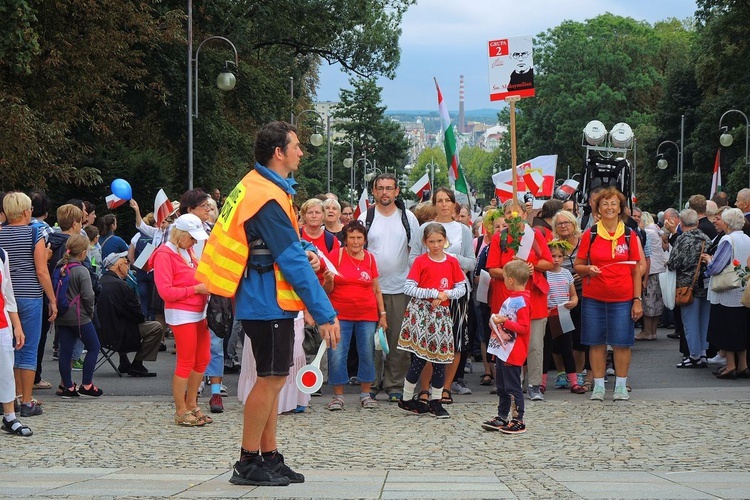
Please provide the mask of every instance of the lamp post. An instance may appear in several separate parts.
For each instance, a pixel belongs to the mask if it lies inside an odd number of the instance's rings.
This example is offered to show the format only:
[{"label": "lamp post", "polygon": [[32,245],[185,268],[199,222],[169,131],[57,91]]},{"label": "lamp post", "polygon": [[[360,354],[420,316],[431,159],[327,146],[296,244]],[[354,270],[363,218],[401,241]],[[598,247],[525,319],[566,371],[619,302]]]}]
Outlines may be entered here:
[{"label": "lamp post", "polygon": [[343,140],[350,145],[350,156],[346,158],[342,162],[345,168],[350,169],[350,186],[349,193],[350,203],[353,203],[355,181],[355,177],[354,162],[354,144],[353,140],[345,139]]},{"label": "lamp post", "polygon": [[363,188],[365,189],[367,188],[367,184],[373,176],[368,179],[368,165],[372,172],[374,172],[375,168],[373,164],[366,157],[366,151],[363,157],[358,159],[354,162],[353,171],[355,170],[357,165],[361,162],[365,162],[363,165],[364,169],[363,180],[364,178]]},{"label": "lamp post", "polygon": [[187,10],[188,14],[187,39],[188,39],[187,91],[188,125],[188,189],[193,189],[193,120],[198,117],[198,61],[200,50],[205,43],[215,39],[227,42],[231,47],[234,53],[234,61],[229,60],[225,61],[224,68],[217,78],[217,87],[224,91],[232,90],[237,82],[233,73],[229,70],[228,65],[232,64],[238,69],[238,55],[236,47],[229,39],[219,36],[211,36],[201,42],[193,58],[192,0],[188,0]]},{"label": "lamp post", "polygon": [[436,172],[439,174],[440,170],[432,157],[430,161],[426,166],[431,169],[430,170],[430,183],[431,189],[434,193],[435,187],[434,177]]},{"label": "lamp post", "polygon": [[663,158],[663,153],[658,153],[661,146],[665,144],[671,144],[677,149],[678,157],[678,165],[677,167],[679,179],[679,210],[682,210],[683,188],[683,152],[681,147],[673,141],[666,140],[660,143],[657,148],[657,156],[659,159],[657,162],[657,167],[662,170],[666,169],[668,166],[667,160]]},{"label": "lamp post", "polygon": [[749,140],[750,136],[750,122],[746,114],[741,111],[734,109],[730,109],[722,114],[719,123],[719,130],[723,132],[719,139],[721,145],[725,147],[731,146],[733,142],[733,136],[728,131],[728,127],[724,126],[722,128],[722,121],[726,115],[733,112],[742,115],[746,122],[746,141],[745,164],[748,169],[748,185],[750,185],[750,158],[749,156],[750,152],[749,148],[750,144]]},{"label": "lamp post", "polygon": [[[330,125],[330,114],[326,114],[326,120],[324,121],[322,114],[314,110],[313,109],[301,111],[296,118],[296,124],[293,120],[292,124],[298,126],[302,116],[309,113],[315,116],[326,131],[326,137],[325,139],[327,143],[326,158],[327,178],[327,192],[330,192],[331,188],[332,167],[331,156]],[[310,142],[313,146],[318,147],[322,145],[324,140],[322,134],[315,132],[310,137]],[[291,119],[294,119],[293,114]]]}]

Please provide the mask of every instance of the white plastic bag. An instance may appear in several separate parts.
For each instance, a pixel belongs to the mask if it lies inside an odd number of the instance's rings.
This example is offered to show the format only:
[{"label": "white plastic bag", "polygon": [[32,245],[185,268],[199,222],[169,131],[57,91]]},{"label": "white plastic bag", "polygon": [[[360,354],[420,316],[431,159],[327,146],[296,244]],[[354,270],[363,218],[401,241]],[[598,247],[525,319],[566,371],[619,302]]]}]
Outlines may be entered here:
[{"label": "white plastic bag", "polygon": [[676,272],[668,269],[659,274],[659,280],[664,306],[671,310],[675,308],[676,282]]}]

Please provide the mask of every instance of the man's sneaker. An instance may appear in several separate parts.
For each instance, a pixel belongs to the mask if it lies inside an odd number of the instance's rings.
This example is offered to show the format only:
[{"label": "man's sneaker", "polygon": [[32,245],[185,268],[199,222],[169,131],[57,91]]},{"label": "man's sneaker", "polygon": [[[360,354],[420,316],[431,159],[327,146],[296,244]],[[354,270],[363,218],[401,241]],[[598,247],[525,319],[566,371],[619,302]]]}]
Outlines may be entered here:
[{"label": "man's sneaker", "polygon": [[603,401],[604,401],[605,394],[605,390],[603,386],[597,386],[595,385],[592,392],[590,399],[590,400]]},{"label": "man's sneaker", "polygon": [[430,400],[429,405],[429,411],[431,415],[439,419],[445,419],[450,418],[449,413],[444,409],[440,400]]},{"label": "man's sneaker", "polygon": [[42,407],[32,400],[29,404],[21,404],[19,412],[21,417],[28,417],[41,415],[43,412]]},{"label": "man's sneaker", "polygon": [[103,391],[94,385],[93,384],[87,389],[82,386],[78,387],[78,392],[79,396],[96,398],[103,396]]},{"label": "man's sneaker", "polygon": [[398,401],[398,407],[404,410],[417,414],[422,414],[426,413],[430,411],[430,406],[426,403],[416,398],[413,398],[408,400],[404,400],[402,399]]},{"label": "man's sneaker", "polygon": [[513,419],[505,426],[499,429],[501,433],[508,434],[518,434],[526,432],[526,428],[525,423],[517,419]]},{"label": "man's sneaker", "polygon": [[209,403],[210,413],[224,413],[224,408],[222,398],[220,394],[213,394],[210,399]]},{"label": "man's sneaker", "polygon": [[64,387],[65,386],[62,386],[62,390],[60,392],[60,396],[64,399],[78,398],[80,396],[77,390],[78,389],[76,385],[74,383],[74,386],[72,390]]},{"label": "man's sneaker", "polygon": [[255,459],[235,462],[232,476],[229,480],[230,483],[240,485],[265,486],[286,486],[290,484],[289,478],[276,473],[268,465],[260,456]]},{"label": "man's sneaker", "polygon": [[615,387],[613,395],[613,401],[625,401],[629,400],[629,396],[626,385],[621,385]]},{"label": "man's sneaker", "polygon": [[555,388],[560,389],[564,389],[569,388],[569,382],[567,378],[567,374],[563,372],[564,373],[558,373],[555,382]]},{"label": "man's sneaker", "polygon": [[544,397],[541,391],[541,386],[529,386],[528,393],[531,401],[544,401]]},{"label": "man's sneaker", "polygon": [[282,476],[288,479],[290,483],[304,483],[305,479],[303,475],[294,471],[285,464],[283,455],[277,452],[270,459],[264,459],[271,471],[278,475]]},{"label": "man's sneaker", "polygon": [[471,388],[468,388],[463,380],[456,380],[451,385],[451,392],[461,395],[468,395],[472,394]]},{"label": "man's sneaker", "polygon": [[483,429],[491,431],[499,431],[500,429],[508,424],[508,421],[498,416],[492,419],[492,420],[484,422],[480,425]]},{"label": "man's sneaker", "polygon": [[83,365],[84,365],[82,360],[78,359],[73,363],[72,368],[73,371],[82,371],[83,369]]}]

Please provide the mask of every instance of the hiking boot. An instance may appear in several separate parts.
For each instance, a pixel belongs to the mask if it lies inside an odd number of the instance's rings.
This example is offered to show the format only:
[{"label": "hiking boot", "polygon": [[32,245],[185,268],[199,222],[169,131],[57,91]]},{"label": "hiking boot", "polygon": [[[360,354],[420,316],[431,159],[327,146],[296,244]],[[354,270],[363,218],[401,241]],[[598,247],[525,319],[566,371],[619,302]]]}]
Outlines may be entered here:
[{"label": "hiking boot", "polygon": [[91,386],[87,389],[81,385],[78,389],[78,393],[80,396],[87,397],[98,398],[103,395],[103,391],[94,385],[92,383]]},{"label": "hiking boot", "polygon": [[508,424],[508,421],[498,416],[492,419],[492,420],[484,422],[480,425],[483,429],[493,431],[499,431],[500,429]]},{"label": "hiking boot", "polygon": [[273,472],[288,479],[290,483],[304,483],[305,479],[303,475],[294,471],[285,464],[283,455],[277,452],[270,458],[264,460],[272,472]]},{"label": "hiking boot", "polygon": [[445,419],[450,418],[449,413],[444,409],[440,400],[431,400],[429,403],[429,411],[431,415],[439,419]]},{"label": "hiking boot", "polygon": [[234,463],[232,476],[229,480],[230,483],[240,485],[265,486],[286,486],[290,484],[290,479],[272,471],[268,464],[259,456],[251,460],[239,461]]},{"label": "hiking boot", "polygon": [[402,399],[398,401],[398,407],[404,410],[417,414],[422,414],[426,413],[430,411],[430,406],[416,398],[414,398],[407,400]]},{"label": "hiking boot", "polygon": [[526,428],[525,423],[517,419],[513,419],[505,426],[499,429],[501,433],[508,434],[518,434],[526,432]]},{"label": "hiking boot", "polygon": [[210,399],[209,403],[210,413],[223,413],[224,411],[223,401],[220,394],[213,394]]}]

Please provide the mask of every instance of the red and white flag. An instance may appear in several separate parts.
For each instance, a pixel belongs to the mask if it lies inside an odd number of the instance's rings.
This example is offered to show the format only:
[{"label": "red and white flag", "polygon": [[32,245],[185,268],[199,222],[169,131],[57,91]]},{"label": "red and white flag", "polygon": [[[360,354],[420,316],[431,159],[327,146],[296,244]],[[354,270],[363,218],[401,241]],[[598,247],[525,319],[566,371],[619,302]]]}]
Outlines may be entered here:
[{"label": "red and white flag", "polygon": [[567,179],[558,189],[564,193],[569,197],[576,193],[579,183],[579,182],[572,179]]},{"label": "red and white flag", "polygon": [[112,210],[126,203],[128,201],[119,198],[113,194],[109,194],[105,199],[107,208]]},{"label": "red and white flag", "polygon": [[[534,195],[538,197],[552,197],[554,189],[557,161],[557,155],[542,155],[534,158],[516,167],[518,178],[518,182],[517,187],[518,193],[523,193],[529,188]],[[501,201],[505,201],[512,198],[512,171],[509,169],[497,173],[492,176],[493,182],[496,188],[496,192]],[[542,178],[541,180],[534,174],[541,174]],[[502,199],[508,192],[506,200]],[[537,186],[539,190],[533,192]]]},{"label": "red and white flag", "polygon": [[160,189],[155,198],[154,206],[154,210],[156,214],[156,219],[157,227],[160,227],[163,220],[165,220],[174,210],[173,204],[169,199],[163,189]]},{"label": "red and white flag", "polygon": [[365,188],[362,193],[357,206],[354,211],[353,219],[357,219],[361,214],[366,212],[369,206],[367,189]]},{"label": "red and white flag", "polygon": [[431,185],[428,173],[425,173],[420,179],[416,181],[410,189],[411,191],[421,198],[422,194],[426,190],[431,190]]},{"label": "red and white flag", "polygon": [[526,188],[529,192],[535,196],[538,196],[543,187],[544,177],[540,170],[527,170],[523,177]]},{"label": "red and white flag", "polygon": [[716,192],[722,192],[722,183],[720,165],[720,151],[718,148],[717,150],[713,172],[711,190],[709,198],[713,198]]}]

